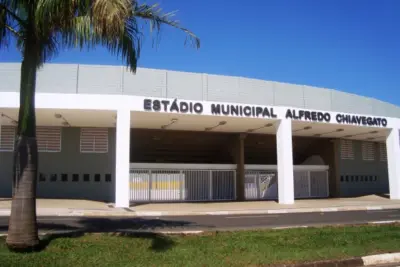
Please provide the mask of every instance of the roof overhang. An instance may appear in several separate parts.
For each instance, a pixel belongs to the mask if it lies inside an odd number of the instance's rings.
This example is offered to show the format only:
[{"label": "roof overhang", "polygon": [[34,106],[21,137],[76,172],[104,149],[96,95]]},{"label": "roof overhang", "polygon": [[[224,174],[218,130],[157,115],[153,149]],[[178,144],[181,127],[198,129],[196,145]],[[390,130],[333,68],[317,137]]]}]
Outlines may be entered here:
[{"label": "roof overhang", "polygon": [[[280,119],[292,119],[292,131],[294,136],[309,136],[325,138],[341,138],[359,140],[384,141],[392,128],[400,128],[399,118],[378,117],[360,114],[352,114],[314,110],[307,110],[288,107],[274,106],[247,105],[233,103],[190,101],[160,98],[149,98],[137,96],[109,95],[55,94],[36,93],[36,111],[37,125],[42,126],[100,127],[115,127],[117,110],[131,110],[131,128],[140,128],[172,130],[231,132],[254,134],[275,134]],[[3,125],[12,125],[16,123],[18,116],[18,109],[19,93],[0,93],[0,111]],[[347,116],[347,121],[342,120]]]}]

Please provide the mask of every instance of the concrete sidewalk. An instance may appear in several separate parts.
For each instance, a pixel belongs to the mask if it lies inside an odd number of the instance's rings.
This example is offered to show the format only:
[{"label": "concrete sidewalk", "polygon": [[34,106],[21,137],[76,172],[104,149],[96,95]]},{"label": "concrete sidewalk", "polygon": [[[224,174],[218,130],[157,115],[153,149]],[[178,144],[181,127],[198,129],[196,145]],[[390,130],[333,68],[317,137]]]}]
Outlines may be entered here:
[{"label": "concrete sidewalk", "polygon": [[[37,199],[36,203],[37,207],[37,215],[40,216],[136,216],[132,211],[120,208],[114,208],[113,203],[108,203],[97,201],[84,200],[70,199]],[[0,216],[9,216],[11,207],[11,199],[0,199]]]},{"label": "concrete sidewalk", "polygon": [[211,215],[256,214],[302,213],[307,212],[327,212],[344,211],[367,210],[400,209],[400,200],[391,200],[385,197],[371,195],[362,197],[333,199],[318,199],[298,200],[292,205],[281,205],[274,201],[231,202],[209,203],[182,203],[160,204],[144,204],[131,207],[138,216],[197,215]]},{"label": "concrete sidewalk", "polygon": [[[139,204],[131,206],[129,209],[119,208],[114,208],[112,203],[83,200],[37,199],[37,212],[38,216],[133,216],[168,216],[191,215],[229,215],[252,214],[268,214],[291,213],[318,212],[352,211],[361,210],[371,210],[400,209],[400,200],[390,200],[386,197],[372,195],[363,197],[332,199],[296,200],[295,204],[291,205],[281,205],[273,201],[226,202],[200,203],[165,203]],[[10,213],[11,203],[11,199],[0,199],[0,216],[8,216]]]}]

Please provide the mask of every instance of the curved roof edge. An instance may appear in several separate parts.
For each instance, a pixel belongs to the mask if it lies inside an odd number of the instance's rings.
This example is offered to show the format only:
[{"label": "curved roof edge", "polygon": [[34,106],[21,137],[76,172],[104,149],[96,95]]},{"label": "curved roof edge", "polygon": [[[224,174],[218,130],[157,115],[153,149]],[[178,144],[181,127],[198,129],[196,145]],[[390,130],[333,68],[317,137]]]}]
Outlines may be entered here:
[{"label": "curved roof edge", "polygon": [[[310,109],[383,116],[400,118],[400,107],[377,99],[331,89],[262,80],[237,76],[232,76],[143,68],[138,68],[136,75],[129,72],[125,66],[74,64],[47,63],[38,73],[37,84],[37,92],[58,93],[112,94],[121,94],[184,99],[190,100],[228,102],[247,104],[282,106]],[[14,92],[19,90],[20,70],[20,63],[0,63],[0,92]]]}]

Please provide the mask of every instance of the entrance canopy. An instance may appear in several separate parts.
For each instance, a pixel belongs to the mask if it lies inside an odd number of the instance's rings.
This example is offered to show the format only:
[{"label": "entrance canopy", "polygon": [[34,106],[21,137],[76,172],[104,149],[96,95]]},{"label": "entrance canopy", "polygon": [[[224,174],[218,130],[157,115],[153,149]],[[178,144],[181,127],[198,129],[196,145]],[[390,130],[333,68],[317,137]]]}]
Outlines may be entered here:
[{"label": "entrance canopy", "polygon": [[[131,118],[132,128],[173,130],[186,131],[214,132],[237,133],[260,134],[275,134],[277,130],[278,120],[272,119],[248,118],[228,117],[206,116],[198,116],[177,114],[159,113],[133,112]],[[321,123],[315,122],[306,122],[292,121],[292,132],[293,136],[313,137],[324,138],[341,138],[355,140],[369,140],[377,142],[385,142],[389,130],[384,128],[368,127],[362,127],[350,125]]]},{"label": "entrance canopy", "polygon": [[[105,127],[110,128],[115,127],[117,112],[110,110],[84,110],[62,109],[40,109],[36,109],[36,122],[38,126],[59,127]],[[0,113],[2,121],[1,124],[10,126],[17,125],[18,115],[18,109],[14,108],[0,108]]]},{"label": "entrance canopy", "polygon": [[[203,116],[180,114],[131,111],[131,128],[187,131],[208,132],[237,133],[260,134],[275,134],[277,130],[278,120],[274,119],[249,118],[218,116]],[[354,140],[368,140],[376,142],[384,142],[389,132],[387,128],[348,125],[342,124],[296,121],[292,121],[292,136],[324,138],[340,138]],[[115,127],[117,112],[112,110],[85,110],[63,109],[36,109],[37,126],[87,127],[107,127],[111,128]],[[0,113],[2,117],[2,125],[16,125],[18,118],[18,109],[14,108],[0,108]]]}]

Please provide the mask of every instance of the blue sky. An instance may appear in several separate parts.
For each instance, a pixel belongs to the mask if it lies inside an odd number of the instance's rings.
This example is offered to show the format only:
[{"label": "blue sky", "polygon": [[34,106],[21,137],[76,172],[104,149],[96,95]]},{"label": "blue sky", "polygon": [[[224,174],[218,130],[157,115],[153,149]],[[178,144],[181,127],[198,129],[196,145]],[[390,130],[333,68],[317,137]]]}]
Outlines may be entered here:
[{"label": "blue sky", "polygon": [[[158,48],[153,48],[150,35],[146,39],[139,65],[144,67],[240,76],[276,81],[324,87],[369,96],[400,105],[400,0],[225,0],[161,0],[157,2],[167,11],[179,10],[177,17],[185,27],[191,28],[201,39],[202,45],[200,51],[184,46],[184,34],[178,31],[164,28]],[[120,65],[120,61],[107,53],[105,49],[99,48],[92,52],[64,51],[52,62],[65,63],[100,64]],[[0,62],[20,61],[19,53],[11,47],[9,51],[0,51]]]}]

